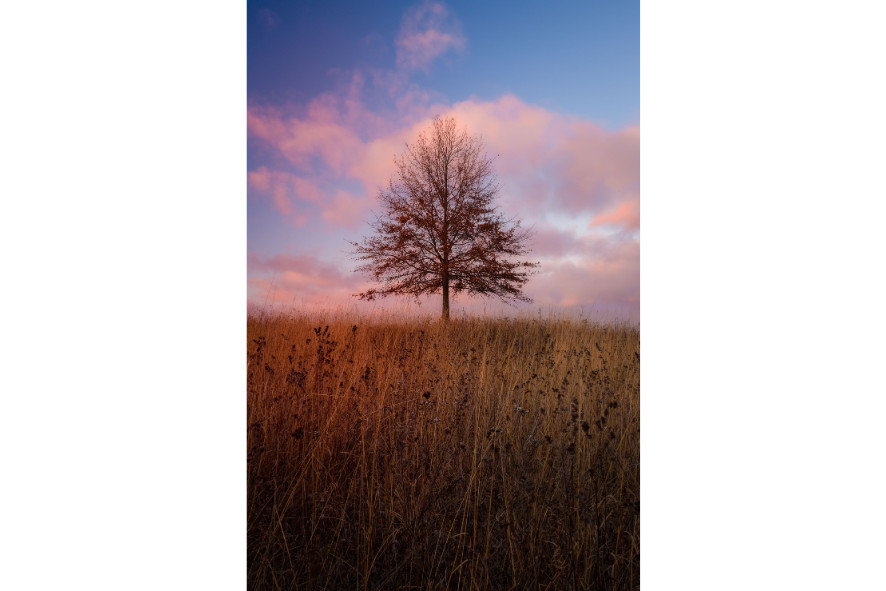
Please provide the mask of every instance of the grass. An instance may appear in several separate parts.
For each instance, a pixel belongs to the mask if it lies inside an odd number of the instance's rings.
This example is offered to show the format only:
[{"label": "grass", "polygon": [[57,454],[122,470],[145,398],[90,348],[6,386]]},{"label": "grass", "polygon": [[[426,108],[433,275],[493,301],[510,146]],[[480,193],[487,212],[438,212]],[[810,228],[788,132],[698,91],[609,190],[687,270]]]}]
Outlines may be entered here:
[{"label": "grass", "polygon": [[640,474],[639,467],[639,330],[629,327],[559,319],[454,319],[448,326],[429,320],[370,322],[344,316],[329,318],[253,315],[248,317],[248,583],[250,589],[639,589]]}]

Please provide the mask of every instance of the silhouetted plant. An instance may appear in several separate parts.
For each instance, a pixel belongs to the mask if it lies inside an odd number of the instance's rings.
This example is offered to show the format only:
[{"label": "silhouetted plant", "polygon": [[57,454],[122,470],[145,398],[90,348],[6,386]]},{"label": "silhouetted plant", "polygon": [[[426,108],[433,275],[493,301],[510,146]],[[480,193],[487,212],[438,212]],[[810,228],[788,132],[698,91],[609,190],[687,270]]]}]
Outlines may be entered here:
[{"label": "silhouetted plant", "polygon": [[435,118],[429,132],[422,132],[414,144],[408,144],[402,156],[395,157],[396,175],[378,195],[382,211],[371,226],[375,234],[364,239],[362,243],[352,242],[354,256],[364,263],[356,269],[367,274],[384,285],[356,294],[359,298],[369,300],[390,295],[409,295],[417,298],[422,295],[442,293],[442,319],[449,320],[450,297],[463,292],[472,295],[495,296],[505,301],[531,301],[521,291],[537,263],[512,260],[529,253],[524,244],[530,233],[520,227],[520,222],[506,219],[497,211],[494,201],[500,189],[495,179],[492,159],[484,154],[482,140],[457,129],[454,118]]}]

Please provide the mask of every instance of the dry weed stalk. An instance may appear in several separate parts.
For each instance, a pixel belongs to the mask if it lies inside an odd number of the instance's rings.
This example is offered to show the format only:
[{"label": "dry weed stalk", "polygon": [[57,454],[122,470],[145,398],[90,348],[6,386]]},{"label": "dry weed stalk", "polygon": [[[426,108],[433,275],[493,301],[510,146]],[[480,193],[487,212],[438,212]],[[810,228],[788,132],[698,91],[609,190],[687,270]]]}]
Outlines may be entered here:
[{"label": "dry weed stalk", "polygon": [[554,319],[536,320],[473,319],[453,321],[447,326],[429,321],[371,324],[345,318],[329,320],[282,316],[248,318],[248,571],[250,589],[634,589],[639,587],[639,335],[636,329]]}]

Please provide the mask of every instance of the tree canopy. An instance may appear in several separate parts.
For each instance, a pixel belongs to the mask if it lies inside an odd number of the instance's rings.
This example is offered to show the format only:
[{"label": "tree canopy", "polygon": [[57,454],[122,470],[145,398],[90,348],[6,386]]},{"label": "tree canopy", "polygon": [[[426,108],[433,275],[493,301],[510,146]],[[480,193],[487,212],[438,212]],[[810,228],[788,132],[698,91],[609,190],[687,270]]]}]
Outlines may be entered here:
[{"label": "tree canopy", "polygon": [[497,297],[505,301],[531,301],[521,290],[538,263],[514,260],[529,253],[525,243],[530,231],[522,228],[519,221],[506,218],[499,213],[494,202],[500,190],[493,168],[493,160],[485,154],[482,140],[458,128],[454,117],[438,118],[399,156],[394,158],[395,173],[377,195],[381,209],[371,227],[374,232],[360,243],[352,242],[354,256],[363,263],[355,270],[367,273],[382,285],[354,295],[366,300],[393,295],[421,296],[426,294],[443,293],[442,318],[449,320],[450,297],[461,293]]}]

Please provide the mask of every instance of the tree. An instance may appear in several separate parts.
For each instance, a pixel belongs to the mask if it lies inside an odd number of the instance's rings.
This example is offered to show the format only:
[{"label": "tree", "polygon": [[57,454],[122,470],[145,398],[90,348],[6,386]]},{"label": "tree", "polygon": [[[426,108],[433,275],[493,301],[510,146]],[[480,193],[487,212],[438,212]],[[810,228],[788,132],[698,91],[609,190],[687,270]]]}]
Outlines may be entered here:
[{"label": "tree", "polygon": [[415,297],[442,292],[442,319],[449,321],[450,297],[464,292],[470,295],[495,296],[505,301],[532,301],[520,291],[538,263],[516,261],[511,258],[529,254],[524,244],[530,233],[520,228],[520,221],[505,219],[497,210],[493,202],[500,190],[493,171],[493,160],[483,153],[483,141],[457,128],[455,118],[439,118],[395,159],[396,173],[388,182],[387,188],[379,190],[378,198],[382,211],[371,226],[375,233],[361,243],[351,242],[354,256],[363,263],[355,270],[366,273],[383,285],[355,295],[361,299],[369,300],[390,295],[410,295]]}]

